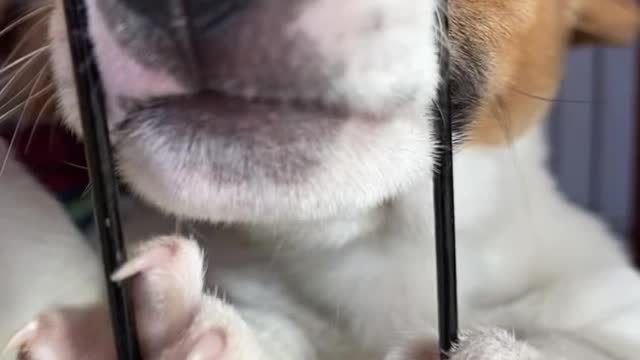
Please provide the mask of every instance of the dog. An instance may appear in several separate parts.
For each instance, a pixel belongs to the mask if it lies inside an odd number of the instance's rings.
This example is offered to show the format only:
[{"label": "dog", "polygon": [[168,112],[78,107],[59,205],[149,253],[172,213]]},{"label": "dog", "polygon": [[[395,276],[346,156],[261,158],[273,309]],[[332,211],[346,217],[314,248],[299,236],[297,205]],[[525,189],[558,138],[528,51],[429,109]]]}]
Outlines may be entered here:
[{"label": "dog", "polygon": [[[439,44],[444,40],[440,3],[436,0],[174,1],[88,0],[90,34],[105,89],[109,128],[120,175],[146,204],[127,212],[129,238],[146,235],[150,240],[132,246],[133,256],[110,279],[131,283],[141,350],[145,359],[290,360],[382,359],[387,360],[424,360],[437,358],[437,311],[431,176],[434,163],[436,104],[440,80]],[[543,121],[561,78],[563,58],[571,46],[595,43],[623,44],[634,39],[639,27],[640,12],[631,0],[451,0],[450,7],[451,92],[455,143],[455,197],[459,261],[459,301],[462,335],[451,357],[456,360],[637,359],[640,349],[640,277],[602,223],[562,198],[547,169]],[[8,341],[19,359],[116,359],[106,305],[93,299],[101,290],[99,274],[86,249],[64,259],[69,278],[85,277],[81,298],[59,299]],[[50,0],[48,47],[61,110],[69,128],[82,137],[61,0]],[[20,232],[47,215],[26,212],[10,226],[14,247],[28,246],[39,236]],[[52,296],[22,275],[7,286],[13,296],[46,300]],[[197,222],[190,238],[175,234],[166,218]],[[34,253],[30,263],[56,263],[48,254]],[[49,276],[51,282],[66,283],[65,276]],[[44,309],[34,309],[6,312],[28,314]],[[11,268],[15,259],[3,259]]]}]

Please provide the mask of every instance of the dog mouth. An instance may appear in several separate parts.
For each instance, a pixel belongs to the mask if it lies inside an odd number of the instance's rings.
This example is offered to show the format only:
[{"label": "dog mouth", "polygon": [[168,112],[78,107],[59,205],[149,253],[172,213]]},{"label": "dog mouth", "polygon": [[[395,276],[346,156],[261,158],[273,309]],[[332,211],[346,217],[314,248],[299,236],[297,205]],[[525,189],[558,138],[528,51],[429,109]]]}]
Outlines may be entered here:
[{"label": "dog mouth", "polygon": [[109,123],[112,134],[116,142],[124,137],[159,136],[170,139],[173,144],[184,143],[210,144],[224,142],[230,147],[260,149],[274,153],[303,143],[312,145],[330,141],[340,130],[345,123],[355,121],[373,126],[380,123],[395,110],[392,106],[384,111],[366,111],[350,105],[342,99],[333,100],[328,97],[312,96],[290,96],[276,91],[255,93],[230,92],[217,90],[206,90],[192,93],[154,97],[144,100],[123,97],[119,98],[118,114]]},{"label": "dog mouth", "polygon": [[209,90],[191,94],[157,97],[147,100],[121,99],[120,106],[125,114],[120,121],[110,121],[112,140],[121,164],[139,163],[148,172],[161,174],[166,173],[165,164],[174,164],[177,169],[192,173],[194,169],[206,169],[206,177],[218,183],[243,183],[257,177],[270,181],[292,183],[303,181],[307,173],[319,165],[319,156],[340,132],[342,127],[354,117],[353,113],[346,105],[315,98],[286,98],[278,96],[238,96],[218,91]]},{"label": "dog mouth", "polygon": [[[304,122],[315,118],[318,122],[345,119],[353,113],[346,105],[319,98],[307,98],[286,96],[257,96],[252,94],[236,95],[216,90],[207,90],[191,94],[156,97],[145,100],[126,98],[121,98],[119,102],[124,114],[122,121],[113,122],[113,130],[117,132],[131,126],[133,122],[149,119],[161,120],[169,122],[176,121],[182,122],[185,127],[198,125],[202,129],[207,129],[220,135],[236,135],[247,131],[252,132],[262,127],[282,127],[295,126],[295,121]],[[278,126],[278,122],[283,123]]]}]

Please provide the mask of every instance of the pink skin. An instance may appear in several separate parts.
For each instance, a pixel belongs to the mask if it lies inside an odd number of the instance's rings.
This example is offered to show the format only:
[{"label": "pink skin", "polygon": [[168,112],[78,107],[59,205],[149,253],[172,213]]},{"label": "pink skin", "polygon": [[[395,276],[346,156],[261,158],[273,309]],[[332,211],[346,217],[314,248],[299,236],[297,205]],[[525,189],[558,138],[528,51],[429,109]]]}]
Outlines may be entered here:
[{"label": "pink skin", "polygon": [[128,97],[144,99],[155,96],[177,95],[186,93],[188,91],[170,75],[147,70],[144,66],[135,60],[119,45],[113,37],[98,9],[95,1],[88,1],[90,24],[90,30],[94,45],[98,63],[107,95],[110,112],[117,117],[122,117],[117,101],[117,97]]},{"label": "pink skin", "polygon": [[[140,342],[144,358],[163,360],[226,360],[228,334],[221,328],[208,323],[205,315],[210,311],[211,299],[203,292],[202,271],[203,264],[201,251],[195,242],[173,237],[166,237],[146,244],[137,250],[135,256],[113,275],[114,282],[131,278]],[[79,360],[83,359],[110,360],[116,359],[107,309],[105,305],[98,305],[90,308],[74,309],[61,309],[44,314],[16,334],[10,342],[9,347],[20,351],[19,360]]]}]

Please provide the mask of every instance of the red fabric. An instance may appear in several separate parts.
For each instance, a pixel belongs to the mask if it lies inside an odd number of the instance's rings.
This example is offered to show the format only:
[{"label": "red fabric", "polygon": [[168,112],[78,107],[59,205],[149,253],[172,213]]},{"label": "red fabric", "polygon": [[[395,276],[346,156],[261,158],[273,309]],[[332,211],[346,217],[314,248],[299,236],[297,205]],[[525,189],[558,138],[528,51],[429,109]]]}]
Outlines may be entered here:
[{"label": "red fabric", "polygon": [[[12,148],[18,161],[23,162],[39,180],[52,191],[58,193],[64,193],[79,188],[84,188],[88,183],[88,176],[85,165],[83,146],[65,129],[60,126],[52,125],[40,125],[34,130],[30,145],[28,144],[33,128],[22,128],[15,138]],[[14,132],[13,130],[0,131],[0,136],[10,142]]]}]

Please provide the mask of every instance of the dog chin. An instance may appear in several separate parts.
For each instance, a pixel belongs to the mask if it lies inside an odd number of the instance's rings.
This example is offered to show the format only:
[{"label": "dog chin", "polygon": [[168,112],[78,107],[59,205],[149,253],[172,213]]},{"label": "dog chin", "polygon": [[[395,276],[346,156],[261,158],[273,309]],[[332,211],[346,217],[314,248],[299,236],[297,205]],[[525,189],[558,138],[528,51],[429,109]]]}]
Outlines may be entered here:
[{"label": "dog chin", "polygon": [[[290,169],[283,169],[280,177],[265,176],[260,153],[243,153],[239,147],[218,159],[197,141],[189,143],[177,142],[175,137],[164,137],[159,133],[141,137],[118,138],[115,145],[119,171],[136,193],[165,212],[179,217],[210,222],[257,223],[275,223],[320,220],[356,214],[379,205],[428,177],[432,167],[431,131],[428,120],[423,118],[419,121],[413,119],[387,120],[374,127],[365,122],[347,121],[337,136],[331,143],[316,152],[307,149],[306,156],[316,162],[302,174]],[[256,165],[243,168],[237,167],[239,157],[241,163]]]}]

